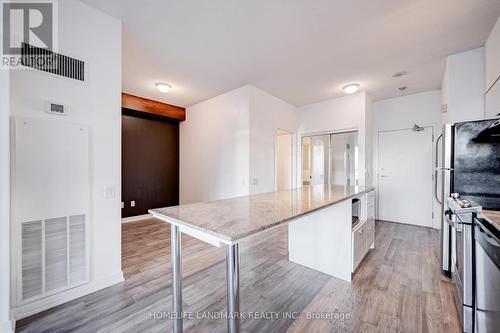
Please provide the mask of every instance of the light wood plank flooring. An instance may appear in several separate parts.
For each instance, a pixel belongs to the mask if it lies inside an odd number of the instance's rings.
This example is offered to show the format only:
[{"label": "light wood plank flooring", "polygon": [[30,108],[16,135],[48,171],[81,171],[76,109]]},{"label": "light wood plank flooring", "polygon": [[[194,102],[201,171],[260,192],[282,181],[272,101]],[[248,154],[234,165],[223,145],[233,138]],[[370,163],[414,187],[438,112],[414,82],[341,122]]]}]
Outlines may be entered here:
[{"label": "light wood plank flooring", "polygon": [[[376,248],[365,258],[351,284],[287,261],[287,227],[280,227],[256,236],[241,244],[241,309],[247,316],[242,322],[242,332],[459,332],[459,322],[453,299],[453,285],[439,275],[438,231],[431,229],[378,221],[376,231]],[[170,226],[152,219],[122,225],[123,249],[122,263],[126,281],[17,322],[17,332],[171,332],[171,320],[160,317],[171,310]],[[216,248],[184,235],[182,242],[184,310],[199,316],[222,312],[226,310],[225,250]],[[224,319],[193,318],[184,322],[185,332],[226,332],[226,323]],[[278,312],[279,320],[248,319],[249,312]],[[303,318],[283,318],[284,312],[294,316],[298,314],[327,315],[334,318],[319,319]]]}]

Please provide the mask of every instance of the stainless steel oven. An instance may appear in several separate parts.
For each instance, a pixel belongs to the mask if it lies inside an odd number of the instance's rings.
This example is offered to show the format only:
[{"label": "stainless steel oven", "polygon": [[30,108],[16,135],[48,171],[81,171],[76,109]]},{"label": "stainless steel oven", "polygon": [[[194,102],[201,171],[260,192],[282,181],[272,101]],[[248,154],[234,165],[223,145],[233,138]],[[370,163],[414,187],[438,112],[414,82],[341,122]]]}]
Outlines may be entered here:
[{"label": "stainless steel oven", "polygon": [[473,263],[473,218],[477,215],[474,213],[469,213],[465,214],[456,214],[453,229],[455,235],[454,240],[454,255],[452,255],[453,269],[452,277],[455,283],[456,290],[455,297],[456,304],[459,311],[463,332],[473,332],[474,322],[474,289],[473,278],[474,274]]},{"label": "stainless steel oven", "polygon": [[490,223],[486,218],[476,218],[474,230],[475,238],[475,252],[476,274],[476,281],[475,322],[476,332],[480,333],[493,332],[498,332],[500,329],[500,231],[495,227],[494,223]]},{"label": "stainless steel oven", "polygon": [[474,281],[475,277],[474,260],[474,220],[483,208],[474,202],[458,199],[448,198],[446,202],[448,209],[446,219],[452,230],[451,245],[451,276],[455,284],[455,300],[460,317],[463,332],[474,332],[474,306],[475,302]]}]

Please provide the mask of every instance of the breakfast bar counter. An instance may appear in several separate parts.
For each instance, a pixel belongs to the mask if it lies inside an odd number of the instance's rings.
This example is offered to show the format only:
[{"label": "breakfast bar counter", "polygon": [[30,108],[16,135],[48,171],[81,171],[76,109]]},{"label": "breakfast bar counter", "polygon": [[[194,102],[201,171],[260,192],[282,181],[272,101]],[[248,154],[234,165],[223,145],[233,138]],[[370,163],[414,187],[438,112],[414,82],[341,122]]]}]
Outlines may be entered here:
[{"label": "breakfast bar counter", "polygon": [[[228,332],[239,332],[239,242],[246,238],[282,224],[289,223],[289,256],[290,260],[336,277],[337,266],[343,269],[339,277],[350,281],[351,266],[345,267],[351,259],[351,209],[351,199],[359,197],[372,190],[374,187],[351,186],[317,185],[282,191],[259,194],[228,199],[148,210],[154,217],[171,224],[173,308],[173,313],[178,314],[173,321],[174,332],[182,332],[181,246],[181,232],[218,247],[227,245],[226,259],[228,299]],[[329,263],[336,263],[335,255],[345,263],[335,264],[335,268],[330,267]],[[290,227],[296,225],[295,229]]]}]

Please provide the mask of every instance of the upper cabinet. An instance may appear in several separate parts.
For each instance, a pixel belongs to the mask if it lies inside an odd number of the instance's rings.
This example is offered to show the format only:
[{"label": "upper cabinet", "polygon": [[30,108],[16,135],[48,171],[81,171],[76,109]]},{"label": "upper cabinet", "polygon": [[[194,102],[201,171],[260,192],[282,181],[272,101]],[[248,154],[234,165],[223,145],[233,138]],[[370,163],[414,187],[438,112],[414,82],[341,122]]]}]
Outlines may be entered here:
[{"label": "upper cabinet", "polygon": [[443,122],[448,123],[453,123],[483,119],[485,115],[484,110],[484,94],[485,90],[484,86],[485,80],[485,54],[484,47],[474,49],[450,55],[447,58],[446,68],[442,83],[443,99]]},{"label": "upper cabinet", "polygon": [[500,79],[499,81],[500,73],[500,17],[496,23],[485,44],[485,90],[486,94],[485,99],[485,114],[486,118],[496,117],[500,112]]},{"label": "upper cabinet", "polygon": [[485,117],[486,119],[491,118],[500,117],[500,81],[497,82],[497,83],[492,86],[488,92],[485,97]]},{"label": "upper cabinet", "polygon": [[487,40],[485,44],[485,88],[487,92],[490,89],[500,75],[500,17],[496,23]]}]

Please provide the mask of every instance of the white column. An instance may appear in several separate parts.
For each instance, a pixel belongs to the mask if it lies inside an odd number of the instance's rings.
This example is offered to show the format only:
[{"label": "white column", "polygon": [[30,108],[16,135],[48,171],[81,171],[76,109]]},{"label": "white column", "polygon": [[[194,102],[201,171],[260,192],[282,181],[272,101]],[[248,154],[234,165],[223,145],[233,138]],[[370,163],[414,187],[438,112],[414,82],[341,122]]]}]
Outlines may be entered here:
[{"label": "white column", "polygon": [[10,319],[10,210],[10,139],[10,128],[9,124],[10,106],[10,92],[9,71],[5,69],[0,69],[0,273],[0,333],[9,332],[13,331]]}]

